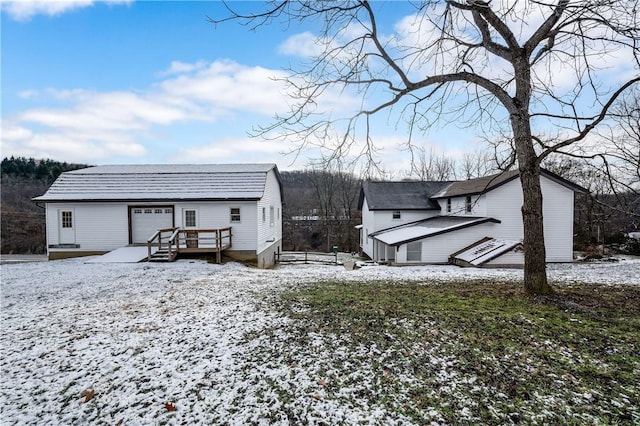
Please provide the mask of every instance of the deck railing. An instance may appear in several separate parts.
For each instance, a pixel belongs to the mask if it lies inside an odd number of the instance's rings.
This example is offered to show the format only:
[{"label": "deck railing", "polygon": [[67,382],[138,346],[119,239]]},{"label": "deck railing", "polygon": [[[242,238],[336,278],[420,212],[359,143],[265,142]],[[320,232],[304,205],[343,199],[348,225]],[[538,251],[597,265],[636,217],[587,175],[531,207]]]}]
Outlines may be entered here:
[{"label": "deck railing", "polygon": [[179,253],[216,253],[218,264],[221,260],[221,252],[226,249],[231,247],[232,243],[232,227],[217,229],[194,229],[170,228],[158,230],[148,241],[148,259],[150,260],[154,254],[152,248],[157,245],[158,252],[167,253],[169,262],[175,259]]}]

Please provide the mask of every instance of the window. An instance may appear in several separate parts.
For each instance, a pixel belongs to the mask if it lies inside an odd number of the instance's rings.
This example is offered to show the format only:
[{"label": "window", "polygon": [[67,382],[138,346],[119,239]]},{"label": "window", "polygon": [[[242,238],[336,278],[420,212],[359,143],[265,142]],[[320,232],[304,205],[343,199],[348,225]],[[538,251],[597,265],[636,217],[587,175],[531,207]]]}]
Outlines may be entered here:
[{"label": "window", "polygon": [[401,212],[399,211],[393,211],[392,215],[392,219],[397,220],[397,219],[401,219]]},{"label": "window", "polygon": [[264,206],[262,209],[262,222],[265,223],[266,221],[266,209]]},{"label": "window", "polygon": [[270,222],[270,226],[274,226],[274,206],[270,206],[269,214]]},{"label": "window", "polygon": [[447,213],[451,213],[452,209],[451,200],[451,198],[447,198],[446,211]]},{"label": "window", "polygon": [[233,222],[239,222],[241,221],[240,208],[232,208],[234,207],[230,208],[230,221]]},{"label": "window", "polygon": [[387,253],[386,255],[387,261],[395,261],[395,254],[396,248],[393,246],[387,246]]},{"label": "window", "polygon": [[134,209],[134,214],[142,214],[143,210],[142,212],[142,209]]},{"label": "window", "polygon": [[73,228],[73,216],[72,211],[62,211],[61,214],[61,224],[62,228],[66,228],[68,229]]},{"label": "window", "polygon": [[157,214],[161,214],[163,213],[163,209],[159,208],[157,208],[156,210],[155,208],[155,213]]},{"label": "window", "polygon": [[185,210],[184,213],[184,226],[187,227],[196,227],[196,210]]},{"label": "window", "polygon": [[172,214],[173,212],[174,211],[170,208],[166,208],[164,211],[165,214]]},{"label": "window", "polygon": [[422,259],[421,253],[422,251],[422,245],[421,241],[416,241],[418,242],[412,242],[407,244],[407,261],[421,261]]},{"label": "window", "polygon": [[277,208],[277,215],[276,219],[279,220],[280,220],[280,208]]},{"label": "window", "polygon": [[472,205],[471,196],[466,196],[465,205],[465,210],[467,213],[471,213],[472,209]]},{"label": "window", "polygon": [[149,214],[153,213],[153,209],[148,208],[144,210],[144,212],[145,214]]}]

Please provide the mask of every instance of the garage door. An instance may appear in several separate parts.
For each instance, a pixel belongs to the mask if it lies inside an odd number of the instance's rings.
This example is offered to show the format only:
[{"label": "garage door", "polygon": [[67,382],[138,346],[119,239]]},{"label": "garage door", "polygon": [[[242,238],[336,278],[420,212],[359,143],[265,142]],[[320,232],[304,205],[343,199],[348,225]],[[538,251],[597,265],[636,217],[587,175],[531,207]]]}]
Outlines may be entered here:
[{"label": "garage door", "polygon": [[164,229],[173,227],[173,207],[136,207],[131,209],[132,243],[146,243],[149,238],[159,229]]}]

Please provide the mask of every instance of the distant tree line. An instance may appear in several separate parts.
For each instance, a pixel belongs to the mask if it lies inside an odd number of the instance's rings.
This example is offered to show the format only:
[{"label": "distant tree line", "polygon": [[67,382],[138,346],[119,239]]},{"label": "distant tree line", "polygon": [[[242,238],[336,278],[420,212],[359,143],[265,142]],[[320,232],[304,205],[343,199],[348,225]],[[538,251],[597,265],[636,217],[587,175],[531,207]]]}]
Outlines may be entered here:
[{"label": "distant tree line", "polygon": [[[359,232],[355,227],[361,223],[361,213],[357,208],[362,179],[355,174],[345,170],[337,163],[328,168],[325,162],[322,167],[310,166],[307,170],[281,172],[285,202],[283,209],[283,250],[296,250],[330,251],[336,245],[340,251],[355,252],[359,250]],[[640,254],[640,244],[625,238],[626,233],[640,230],[640,197],[633,190],[613,191],[609,188],[607,177],[585,161],[564,158],[550,160],[544,165],[550,170],[588,189],[590,193],[576,198],[574,225],[576,249],[586,251],[599,246],[608,245],[626,252]],[[86,165],[20,157],[3,158],[1,165],[1,253],[44,253],[46,244],[44,208],[32,202],[32,198],[43,194],[62,172],[87,167]],[[491,161],[488,157],[466,158],[458,164],[442,155],[424,153],[419,170],[414,169],[400,176],[383,175],[383,179],[447,180],[466,179],[495,173],[498,169],[489,167]]]},{"label": "distant tree line", "polygon": [[284,191],[285,205],[283,209],[283,250],[294,251],[310,250],[315,251],[331,251],[335,245],[341,252],[357,252],[359,248],[359,231],[355,228],[361,221],[357,205],[361,180],[352,174],[339,170],[310,168],[304,171],[285,171],[281,173]]},{"label": "distant tree line", "polygon": [[1,253],[6,254],[12,253],[21,254],[35,254],[46,253],[45,209],[31,201],[31,198],[44,194],[48,188],[60,174],[66,171],[87,167],[86,165],[68,163],[51,160],[36,160],[32,158],[17,157],[3,158],[0,167],[1,186],[0,191],[0,201]]}]

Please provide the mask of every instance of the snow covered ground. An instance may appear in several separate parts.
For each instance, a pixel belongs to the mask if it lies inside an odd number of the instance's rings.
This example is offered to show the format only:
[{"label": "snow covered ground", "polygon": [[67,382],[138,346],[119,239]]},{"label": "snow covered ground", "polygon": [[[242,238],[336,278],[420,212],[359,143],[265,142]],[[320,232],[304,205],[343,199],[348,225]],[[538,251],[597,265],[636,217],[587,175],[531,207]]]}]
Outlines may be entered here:
[{"label": "snow covered ground", "polygon": [[[310,424],[329,423],[408,424],[401,414],[385,412],[381,407],[369,406],[365,400],[322,398],[323,386],[319,368],[327,351],[318,351],[316,363],[301,359],[263,359],[259,347],[266,344],[283,345],[288,341],[284,326],[291,321],[269,308],[278,291],[297,284],[326,280],[353,281],[382,279],[391,281],[420,280],[440,281],[481,278],[520,279],[522,270],[463,269],[451,266],[388,267],[369,266],[349,271],[340,266],[312,265],[288,265],[272,270],[260,270],[233,263],[217,265],[195,260],[149,264],[87,263],[88,258],[34,263],[7,264],[1,265],[0,402],[0,423],[5,424],[205,424],[288,424],[292,414]],[[640,285],[640,259],[629,259],[614,263],[550,265],[549,278],[558,285],[579,281],[606,284]],[[366,385],[366,366],[359,370],[354,366],[354,374]],[[295,396],[287,400],[274,389],[283,389]],[[309,336],[312,348],[315,336]]]}]

